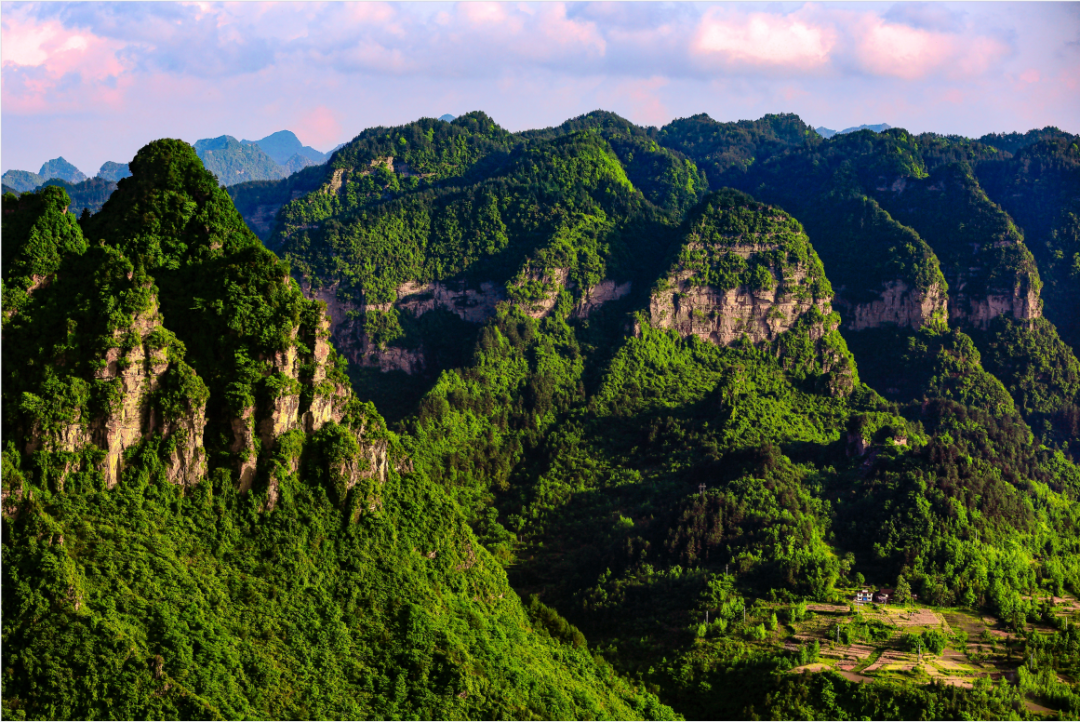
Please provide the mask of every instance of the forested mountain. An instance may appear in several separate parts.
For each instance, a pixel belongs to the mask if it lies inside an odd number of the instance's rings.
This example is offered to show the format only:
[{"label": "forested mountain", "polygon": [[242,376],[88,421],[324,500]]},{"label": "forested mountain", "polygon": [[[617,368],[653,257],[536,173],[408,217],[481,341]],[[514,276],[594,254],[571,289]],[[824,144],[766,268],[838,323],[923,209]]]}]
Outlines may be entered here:
[{"label": "forested mountain", "polygon": [[43,164],[38,173],[18,170],[9,170],[3,174],[3,183],[18,192],[22,192],[34,190],[50,179],[59,179],[72,184],[78,184],[88,178],[81,171],[62,157],[58,157]]},{"label": "forested mountain", "polygon": [[882,124],[868,125],[864,124],[859,126],[849,127],[839,131],[827,128],[822,125],[814,129],[820,136],[827,139],[839,135],[851,133],[863,130],[870,130],[876,132],[881,132],[893,127],[887,124],[883,123]]},{"label": "forested mountain", "polygon": [[121,179],[131,175],[129,165],[125,163],[122,164],[111,161],[107,161],[101,167],[96,177],[116,183]]},{"label": "forested mountain", "polygon": [[34,190],[40,186],[46,179],[40,175],[29,171],[17,170],[9,170],[4,173],[2,177],[4,186],[11,188],[13,191],[21,193]]},{"label": "forested mountain", "polygon": [[[130,174],[127,165],[113,162],[105,162],[94,179],[89,179],[81,172],[61,157],[45,163],[37,174],[26,171],[13,170],[3,173],[4,185],[16,192],[32,191],[53,180],[63,182],[68,189],[80,186],[90,181],[96,190],[99,185],[91,182],[100,179],[112,183],[115,189],[115,182]],[[90,207],[92,211],[99,210],[104,199],[84,203],[85,207]]]},{"label": "forested mountain", "polygon": [[[286,178],[222,189],[186,143],[160,140],[142,149],[102,210],[75,223],[62,187],[4,198],[3,696],[5,717],[385,717],[988,718],[1080,714],[1080,636],[1072,619],[1080,586],[1080,364],[1065,325],[1070,316],[1077,138],[1062,134],[1013,151],[996,144],[889,129],[822,136],[791,114],[723,124],[701,115],[648,129],[599,110],[546,129],[511,134],[483,113],[366,130],[320,165]],[[890,605],[855,605],[852,596],[864,586],[891,595]]]},{"label": "forested mountain", "polygon": [[307,160],[306,164],[317,165],[324,163],[329,159],[331,153],[322,153],[309,146],[304,146],[293,132],[286,130],[282,130],[256,141],[243,140],[242,143],[256,145],[280,165],[287,166],[292,162],[297,163]]},{"label": "forested mountain", "polygon": [[216,138],[198,140],[194,145],[195,151],[207,170],[214,174],[222,185],[229,186],[248,181],[273,180],[287,177],[288,173],[256,145],[249,143],[242,143],[231,136],[226,135]]},{"label": "forested mountain", "polygon": [[333,153],[322,153],[308,146],[303,146],[295,134],[288,130],[277,132],[257,141],[244,140],[238,141],[230,136],[199,140],[193,145],[204,164],[227,188],[242,183],[282,179],[287,178],[307,167],[324,164]]},{"label": "forested mountain", "polygon": [[97,177],[73,184],[60,179],[52,179],[45,182],[41,187],[54,186],[64,188],[71,201],[67,211],[81,217],[85,213],[93,214],[99,211],[117,187],[117,183],[100,177]]},{"label": "forested mountain", "polygon": [[303,298],[281,261],[262,248],[189,145],[159,140],[140,151],[116,194],[82,229],[63,211],[69,200],[58,187],[4,200],[4,248],[4,705],[6,717],[430,717],[666,717],[672,713],[569,635],[564,621],[541,605],[522,606],[500,566],[472,533],[453,493],[413,463],[398,437],[386,429],[377,412],[348,391],[343,362],[328,344],[321,306]]}]

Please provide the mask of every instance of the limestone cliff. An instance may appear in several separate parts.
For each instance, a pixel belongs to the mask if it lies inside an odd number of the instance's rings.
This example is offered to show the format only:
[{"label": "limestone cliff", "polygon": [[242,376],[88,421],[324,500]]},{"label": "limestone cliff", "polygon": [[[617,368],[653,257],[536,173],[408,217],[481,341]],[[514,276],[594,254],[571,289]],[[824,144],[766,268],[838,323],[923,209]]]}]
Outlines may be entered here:
[{"label": "limestone cliff", "polygon": [[232,439],[229,450],[234,456],[239,488],[243,492],[251,489],[257,474],[260,452],[274,450],[280,437],[296,429],[310,435],[330,422],[341,423],[346,414],[348,400],[351,392],[341,380],[332,380],[328,372],[331,354],[329,339],[330,319],[325,308],[320,304],[314,319],[293,328],[289,344],[283,349],[261,356],[267,391],[260,403],[246,407],[230,420]]},{"label": "limestone cliff", "polygon": [[[769,267],[771,282],[756,289],[743,285],[728,289],[696,283],[694,270],[678,267],[650,298],[649,317],[653,327],[675,329],[684,337],[694,335],[718,345],[727,346],[745,336],[755,344],[772,341],[793,326],[799,317],[816,307],[824,316],[831,312],[828,300],[794,295],[789,284],[800,284],[805,278],[805,270],[796,268],[789,269],[785,279],[787,283],[782,283],[777,270]],[[733,253],[739,254],[740,249],[733,249]]]},{"label": "limestone cliff", "polygon": [[869,302],[855,303],[845,300],[841,294],[833,301],[842,313],[844,330],[857,331],[891,325],[915,329],[943,321],[947,318],[949,309],[948,296],[935,284],[924,292],[911,288],[901,279],[885,283],[879,297]]},{"label": "limestone cliff", "polygon": [[949,306],[949,316],[951,320],[985,330],[993,319],[1001,315],[1011,316],[1017,320],[1030,322],[1042,316],[1042,304],[1038,290],[1029,285],[1018,283],[1011,292],[993,292],[974,294],[965,293],[967,284],[961,276],[956,285],[959,289]]},{"label": "limestone cliff", "polygon": [[1033,256],[1025,244],[1023,235],[1006,212],[988,198],[969,167],[956,163],[942,166],[925,178],[898,178],[891,184],[875,189],[881,203],[896,219],[917,230],[941,260],[941,267],[949,287],[949,321],[985,330],[994,318],[1003,314],[1028,323],[1041,316],[1040,292],[1042,285]]},{"label": "limestone cliff", "polygon": [[[491,281],[482,282],[474,289],[458,278],[427,283],[406,282],[396,289],[394,302],[381,304],[354,302],[345,297],[338,283],[316,288],[305,282],[300,284],[305,297],[325,302],[329,318],[330,334],[337,349],[354,365],[386,372],[401,371],[411,375],[427,373],[431,368],[426,346],[405,347],[391,342],[380,343],[373,339],[367,324],[367,313],[388,313],[407,314],[417,318],[436,310],[451,312],[467,323],[480,324],[496,315],[499,304],[506,302],[517,303],[530,315],[538,319],[552,313],[562,290],[574,290],[574,284],[568,280],[569,270],[563,268],[532,270],[526,268],[508,288]],[[583,289],[569,314],[573,318],[586,318],[605,303],[622,298],[630,293],[631,284],[605,280],[593,287]]]},{"label": "limestone cliff", "polygon": [[108,488],[115,487],[123,473],[125,452],[156,433],[164,439],[166,476],[169,482],[184,485],[195,484],[206,471],[206,456],[203,446],[203,434],[206,424],[206,388],[194,377],[193,391],[179,403],[163,404],[162,398],[178,375],[195,376],[181,357],[170,358],[168,340],[171,335],[162,328],[156,297],[152,295],[149,307],[135,315],[130,324],[112,331],[112,345],[103,352],[94,375],[94,384],[105,390],[109,401],[104,412],[94,415],[88,402],[75,408],[67,423],[47,429],[38,420],[27,434],[25,448],[28,454],[39,449],[71,453],[92,445],[105,453],[99,465]]},{"label": "limestone cliff", "polygon": [[653,328],[673,329],[683,337],[695,336],[719,346],[729,346],[744,338],[754,345],[773,348],[782,358],[792,346],[790,337],[804,335],[810,343],[813,358],[785,359],[784,364],[811,365],[800,372],[823,374],[830,392],[844,394],[853,388],[854,367],[845,345],[836,330],[840,319],[831,309],[832,291],[819,260],[798,223],[792,218],[739,192],[724,191],[709,196],[696,216],[688,222],[686,240],[668,273],[654,287],[645,317]]}]

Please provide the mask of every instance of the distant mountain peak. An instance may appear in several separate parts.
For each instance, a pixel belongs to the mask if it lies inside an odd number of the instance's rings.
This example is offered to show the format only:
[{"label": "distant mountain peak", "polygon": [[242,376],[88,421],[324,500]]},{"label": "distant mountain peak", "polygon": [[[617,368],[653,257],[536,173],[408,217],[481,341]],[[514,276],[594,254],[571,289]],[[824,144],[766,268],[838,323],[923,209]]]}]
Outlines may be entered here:
[{"label": "distant mountain peak", "polygon": [[125,163],[119,163],[111,161],[107,161],[100,167],[97,177],[102,178],[108,181],[116,182],[123,178],[131,176],[129,165]]},{"label": "distant mountain peak", "polygon": [[855,127],[849,127],[839,131],[820,126],[814,129],[818,134],[824,138],[830,138],[839,135],[851,133],[863,130],[870,130],[878,133],[894,127],[884,123],[873,125],[862,125]]},{"label": "distant mountain peak", "polygon": [[450,122],[456,119],[456,116],[449,114],[444,114],[437,119],[447,122]]},{"label": "distant mountain peak", "polygon": [[323,164],[328,158],[330,154],[325,154],[309,146],[305,146],[291,130],[282,130],[271,134],[259,140],[244,140],[240,142],[247,145],[255,145],[274,160],[277,164],[288,167],[296,164],[292,159],[298,155],[306,159],[312,164]]},{"label": "distant mountain peak", "polygon": [[44,163],[38,174],[46,180],[57,178],[73,183],[78,183],[88,178],[76,167],[61,156]]}]

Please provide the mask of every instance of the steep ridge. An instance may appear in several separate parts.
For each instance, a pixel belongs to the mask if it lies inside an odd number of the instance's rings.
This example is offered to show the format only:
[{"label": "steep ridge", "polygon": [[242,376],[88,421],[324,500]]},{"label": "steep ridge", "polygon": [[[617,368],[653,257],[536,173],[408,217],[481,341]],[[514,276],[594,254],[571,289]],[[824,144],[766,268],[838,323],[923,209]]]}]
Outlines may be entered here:
[{"label": "steep ridge", "polygon": [[425,119],[394,129],[379,127],[366,130],[336,152],[325,168],[319,191],[285,204],[278,217],[269,246],[276,249],[299,232],[314,228],[325,219],[350,212],[392,197],[402,190],[415,190],[429,186],[440,180],[464,176],[482,159],[505,154],[513,144],[513,137],[482,113],[469,113],[449,123],[432,119]]},{"label": "steep ridge", "polygon": [[975,169],[980,184],[993,201],[1000,205],[1023,229],[1026,244],[1032,251],[1044,282],[1045,316],[1052,321],[1075,351],[1080,347],[1080,245],[1080,139],[1058,131],[1046,139],[1047,130],[1027,134],[1030,141],[1032,134],[1041,139],[1019,150],[1014,158],[978,164]]},{"label": "steep ridge", "polygon": [[660,145],[660,132],[655,128],[642,128],[613,113],[602,111],[595,111],[569,120],[557,127],[521,132],[519,136],[528,141],[547,140],[573,132],[590,131],[596,132],[607,141],[622,165],[629,181],[658,209],[675,217],[681,216],[697,203],[708,188],[708,182],[703,172],[681,152]]},{"label": "steep ridge", "polygon": [[726,191],[708,195],[701,213],[693,214],[688,222],[687,240],[669,274],[661,280],[650,297],[648,320],[655,328],[673,328],[683,337],[696,336],[723,347],[746,338],[751,344],[776,348],[780,355],[786,350],[784,335],[798,328],[815,346],[811,363],[830,376],[829,387],[836,393],[849,393],[853,387],[854,366],[836,329],[840,320],[831,310],[832,290],[820,262],[797,221],[782,212],[767,207],[738,192]]},{"label": "steep ridge", "polygon": [[[805,224],[837,288],[837,305],[844,317],[843,327],[868,382],[891,397],[904,400],[944,392],[944,386],[924,387],[935,379],[918,370],[937,367],[933,355],[902,362],[913,348],[946,349],[960,354],[967,341],[944,333],[947,323],[972,336],[985,355],[994,344],[996,367],[1026,418],[1042,426],[1044,419],[1068,413],[1075,400],[1071,372],[1075,359],[1059,348],[1056,331],[1034,331],[1042,310],[1040,274],[1033,256],[1013,221],[983,190],[971,167],[996,167],[1008,162],[1002,152],[981,144],[929,135],[913,136],[898,128],[878,134],[861,132],[825,140],[817,146],[788,153],[751,168],[742,182],[759,196],[786,209]],[[976,397],[999,409],[997,384],[980,383],[959,394],[970,402]],[[1027,328],[1040,342],[1005,343],[994,340],[1015,322]],[[1046,368],[1046,372],[1027,376],[1029,391],[1021,392],[1017,368]],[[1043,430],[1046,441],[1064,439],[1066,421]],[[1006,349],[1017,356],[1006,362],[1000,355]],[[1036,396],[1046,402],[1031,404]]]},{"label": "steep ridge", "polygon": [[704,113],[687,118],[678,119],[661,128],[656,141],[664,146],[678,151],[691,158],[706,175],[711,187],[720,188],[725,186],[742,187],[741,179],[748,169],[788,150],[815,147],[822,140],[814,130],[794,114],[769,114],[756,121],[742,121],[727,123],[717,122]]},{"label": "steep ridge", "polygon": [[[409,327],[430,312],[448,313],[468,324],[479,324],[496,315],[498,305],[504,301],[520,306],[538,318],[559,311],[584,318],[607,302],[625,297],[634,286],[624,260],[620,278],[606,278],[609,260],[619,262],[625,221],[642,202],[641,195],[630,182],[610,145],[597,133],[577,132],[538,142],[511,155],[495,175],[465,185],[395,192],[385,199],[368,199],[363,210],[335,210],[334,222],[297,230],[286,242],[285,251],[308,296],[324,299],[332,309],[334,341],[355,367],[429,374],[438,369],[430,362],[437,349],[409,333]],[[428,153],[436,159],[444,156],[443,146],[457,147],[466,136],[467,116]],[[315,204],[326,190],[319,190],[294,203]],[[355,185],[346,169],[340,169],[342,188]],[[347,145],[337,157],[352,157],[358,152]],[[376,167],[388,172],[393,164],[387,160]],[[360,170],[361,179],[372,177]]]},{"label": "steep ridge", "polygon": [[214,174],[223,185],[230,186],[247,181],[272,180],[286,177],[289,173],[256,145],[241,142],[231,136],[225,135],[220,137],[197,140],[194,146],[196,151],[206,168]]},{"label": "steep ridge", "polygon": [[570,634],[562,617],[534,605],[526,611],[443,487],[413,465],[374,409],[348,391],[341,361],[329,344],[324,304],[305,300],[281,263],[259,244],[189,145],[164,139],[142,149],[103,210],[80,227],[65,210],[70,200],[59,187],[4,199],[3,607],[5,716],[65,718],[223,717],[672,717],[655,696],[625,681]]},{"label": "steep ridge", "polygon": [[951,288],[950,318],[963,325],[983,329],[997,316],[1006,315],[1021,321],[1030,321],[1042,315],[1039,294],[1042,285],[1033,257],[1025,245],[1022,236],[1007,214],[986,197],[968,166],[951,163],[936,169],[926,178],[899,177],[890,184],[875,187],[877,198],[895,218],[918,231],[935,250]]}]

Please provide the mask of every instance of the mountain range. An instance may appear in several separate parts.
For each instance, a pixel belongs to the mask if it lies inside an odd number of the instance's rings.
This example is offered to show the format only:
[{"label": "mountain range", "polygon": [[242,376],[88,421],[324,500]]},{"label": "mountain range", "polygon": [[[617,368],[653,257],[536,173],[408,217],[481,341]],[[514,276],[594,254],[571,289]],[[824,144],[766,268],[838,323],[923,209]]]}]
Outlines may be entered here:
[{"label": "mountain range", "polygon": [[[308,146],[304,146],[292,131],[282,130],[257,141],[238,141],[230,136],[195,141],[194,147],[201,160],[226,186],[253,180],[274,180],[285,178],[307,166],[324,164],[341,145],[326,153],[322,153]],[[6,171],[3,176],[3,185],[12,191],[20,193],[35,190],[51,179],[60,179],[75,188],[77,206],[78,184],[87,180],[87,176],[60,156],[44,164],[38,173],[16,170]],[[104,164],[95,177],[114,183],[130,174],[127,165],[110,161]],[[101,204],[83,203],[92,212],[99,210]]]},{"label": "mountain range", "polygon": [[1053,127],[977,140],[890,128],[824,136],[791,114],[723,124],[702,113],[652,129],[599,110],[548,128],[511,133],[482,112],[365,130],[320,165],[223,189],[215,172],[243,176],[269,152],[226,136],[195,147],[173,139],[148,144],[98,212],[74,219],[64,186],[3,197],[3,706],[6,717],[858,719],[1077,717],[1080,712],[1080,603],[1080,137]]},{"label": "mountain range", "polygon": [[847,134],[863,130],[869,130],[879,133],[893,127],[887,124],[883,123],[874,125],[862,125],[854,127],[849,127],[842,130],[838,131],[821,126],[815,128],[815,132],[824,138],[831,138],[837,135]]}]

